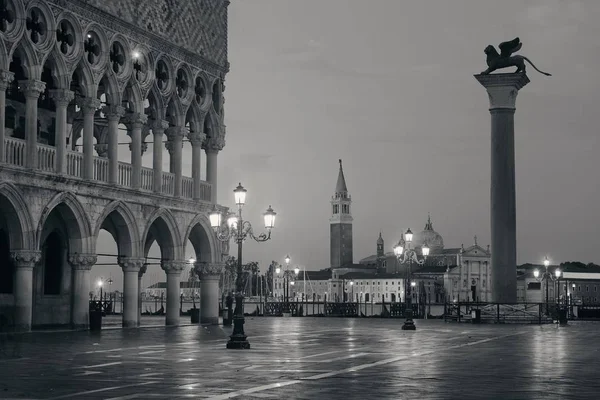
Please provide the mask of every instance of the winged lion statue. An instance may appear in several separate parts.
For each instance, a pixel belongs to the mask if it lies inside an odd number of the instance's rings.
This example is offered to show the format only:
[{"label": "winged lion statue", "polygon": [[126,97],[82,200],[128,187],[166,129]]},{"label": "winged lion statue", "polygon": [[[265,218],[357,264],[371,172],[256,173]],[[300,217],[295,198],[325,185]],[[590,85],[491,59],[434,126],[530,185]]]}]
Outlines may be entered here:
[{"label": "winged lion statue", "polygon": [[500,55],[492,45],[487,46],[484,51],[487,56],[486,61],[488,68],[480,74],[486,75],[496,70],[513,66],[517,67],[515,73],[526,72],[525,60],[537,71],[547,76],[551,76],[551,74],[540,70],[526,57],[521,55],[511,55],[520,50],[523,45],[518,37],[510,41],[499,43]]}]

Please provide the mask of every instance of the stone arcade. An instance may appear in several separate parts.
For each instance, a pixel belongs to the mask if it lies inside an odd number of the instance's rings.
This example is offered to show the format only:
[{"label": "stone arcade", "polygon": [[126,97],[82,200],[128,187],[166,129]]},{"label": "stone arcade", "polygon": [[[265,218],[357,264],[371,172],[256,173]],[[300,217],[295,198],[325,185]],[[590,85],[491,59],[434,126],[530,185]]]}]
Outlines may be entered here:
[{"label": "stone arcade", "polygon": [[[210,227],[207,215],[216,203],[217,155],[224,146],[223,81],[229,67],[227,60],[227,1],[207,0],[184,2],[172,11],[162,1],[39,0],[7,0],[0,3],[0,181],[0,313],[22,330],[29,330],[32,326],[61,325],[87,328],[91,269],[96,262],[96,241],[101,228],[111,233],[118,246],[118,261],[124,273],[124,300],[123,327],[139,326],[139,288],[150,246],[156,241],[161,249],[161,266],[168,276],[166,325],[179,324],[179,280],[185,261],[187,238],[193,244],[202,285],[201,321],[213,323],[218,320],[218,279],[222,266],[223,250]],[[192,178],[182,176],[182,145],[189,140],[192,148]],[[130,163],[119,161],[119,130],[130,136]],[[151,138],[153,169],[141,166],[147,137]],[[170,172],[162,171],[163,140],[170,155]],[[201,151],[206,153],[206,181],[201,180]]]}]

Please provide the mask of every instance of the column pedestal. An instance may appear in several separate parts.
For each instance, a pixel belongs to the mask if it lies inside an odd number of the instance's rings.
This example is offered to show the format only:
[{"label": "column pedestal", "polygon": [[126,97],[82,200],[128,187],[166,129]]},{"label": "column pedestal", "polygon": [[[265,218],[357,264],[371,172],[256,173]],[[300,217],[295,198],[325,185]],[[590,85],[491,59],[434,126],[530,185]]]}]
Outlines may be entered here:
[{"label": "column pedestal", "polygon": [[14,326],[16,331],[30,331],[32,323],[33,287],[33,269],[39,262],[41,258],[41,252],[35,251],[20,250],[11,253],[11,257],[15,266],[14,291],[15,310],[14,315]]},{"label": "column pedestal", "polygon": [[167,275],[167,296],[166,319],[166,326],[178,326],[180,319],[180,288],[181,274],[187,265],[187,262],[183,261],[176,261],[169,260],[165,261],[162,261],[161,266]]},{"label": "column pedestal", "polygon": [[90,270],[97,260],[96,255],[90,255],[78,254],[70,256],[68,260],[72,268],[73,279],[71,313],[71,325],[73,329],[88,329],[89,325],[89,308],[90,276]]},{"label": "column pedestal", "polygon": [[476,79],[486,88],[490,103],[491,125],[491,241],[492,248],[491,259],[491,301],[499,303],[512,303],[517,301],[516,253],[516,214],[514,134],[514,116],[518,91],[530,81],[525,73],[510,73],[504,74],[475,75]]},{"label": "column pedestal", "polygon": [[208,324],[217,325],[219,322],[219,281],[221,273],[224,268],[224,263],[208,263],[198,262],[195,267],[195,271],[198,275],[200,279],[200,286],[201,290],[200,295],[200,322],[203,324]]},{"label": "column pedestal", "polygon": [[122,326],[125,328],[132,328],[138,326],[138,321],[139,307],[138,303],[139,299],[139,273],[144,263],[144,259],[121,257],[118,262],[122,269],[124,274],[123,297],[123,315]]}]

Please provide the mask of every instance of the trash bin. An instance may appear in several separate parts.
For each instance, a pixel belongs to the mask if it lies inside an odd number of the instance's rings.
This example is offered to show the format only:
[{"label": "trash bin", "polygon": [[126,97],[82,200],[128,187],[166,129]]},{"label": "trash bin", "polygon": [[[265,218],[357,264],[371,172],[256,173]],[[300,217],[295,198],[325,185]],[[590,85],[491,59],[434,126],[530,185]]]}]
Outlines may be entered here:
[{"label": "trash bin", "polygon": [[200,310],[196,308],[192,308],[194,309],[191,309],[191,323],[194,324],[198,324],[200,321]]},{"label": "trash bin", "polygon": [[481,321],[481,310],[479,309],[474,309],[472,310],[471,311],[472,323],[480,323]]},{"label": "trash bin", "polygon": [[90,320],[89,327],[90,331],[100,331],[102,326],[102,311],[100,310],[90,310],[89,314],[90,318]]}]

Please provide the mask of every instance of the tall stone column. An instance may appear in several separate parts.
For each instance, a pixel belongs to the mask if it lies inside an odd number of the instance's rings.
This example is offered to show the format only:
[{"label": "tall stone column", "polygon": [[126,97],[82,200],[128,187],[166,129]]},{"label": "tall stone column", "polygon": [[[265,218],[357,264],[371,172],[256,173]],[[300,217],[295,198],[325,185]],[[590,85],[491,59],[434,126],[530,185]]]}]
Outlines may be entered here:
[{"label": "tall stone column", "polygon": [[193,191],[193,198],[197,200],[201,199],[201,160],[202,144],[206,136],[204,133],[196,132],[190,132],[188,136],[190,140],[192,147],[192,167]]},{"label": "tall stone column", "polygon": [[120,106],[105,106],[103,111],[108,121],[108,152],[109,166],[108,171],[110,184],[118,184],[118,127],[120,120],[125,113],[125,108]]},{"label": "tall stone column", "polygon": [[8,71],[0,70],[0,163],[6,162],[5,155],[6,151],[5,148],[6,144],[5,141],[6,137],[5,130],[6,106],[6,90],[11,83],[14,79],[14,74]]},{"label": "tall stone column", "polygon": [[181,274],[187,265],[187,262],[183,261],[163,260],[161,263],[161,268],[167,273],[167,294],[166,325],[179,325],[180,313],[180,289]]},{"label": "tall stone column", "polygon": [[83,168],[83,178],[87,180],[93,180],[94,176],[94,165],[93,161],[94,157],[94,147],[93,143],[94,135],[94,118],[96,110],[100,107],[101,103],[100,100],[93,98],[83,98],[80,105],[83,115],[84,120],[83,133],[83,146],[84,160],[82,170]]},{"label": "tall stone column", "polygon": [[202,147],[205,149],[207,159],[206,172],[207,182],[211,184],[211,201],[213,204],[217,204],[217,160],[218,152],[224,148],[225,142],[223,136],[218,136],[214,137],[207,137]]},{"label": "tall stone column", "polygon": [[131,137],[130,149],[131,153],[132,174],[131,181],[131,185],[133,189],[139,190],[141,186],[142,151],[142,129],[147,121],[147,117],[145,114],[135,113],[130,117],[129,121]]},{"label": "tall stone column", "polygon": [[37,104],[39,96],[45,89],[46,84],[42,81],[36,80],[25,80],[19,82],[20,87],[26,98],[25,136],[26,142],[26,148],[25,167],[33,169],[37,169],[38,165],[37,156],[38,108],[38,104]]},{"label": "tall stone column", "polygon": [[163,138],[164,132],[169,126],[168,122],[163,120],[155,121],[154,122],[151,128],[153,133],[153,190],[156,193],[162,193],[162,186],[163,166],[162,168]]},{"label": "tall stone column", "polygon": [[41,258],[41,251],[19,250],[11,252],[11,257],[15,267],[14,288],[14,293],[15,309],[14,320],[15,328],[20,331],[31,331],[32,319],[33,289],[33,269],[39,262]]},{"label": "tall stone column", "polygon": [[183,144],[184,130],[182,127],[176,126],[167,129],[167,134],[170,146],[169,150],[171,155],[171,171],[174,175],[174,197],[181,197],[182,177],[182,148]]},{"label": "tall stone column", "polygon": [[97,260],[97,256],[93,254],[74,254],[69,256],[68,261],[72,268],[73,283],[72,290],[71,319],[71,325],[73,329],[87,329],[89,325],[89,303],[90,281],[90,270]]},{"label": "tall stone column", "polygon": [[54,101],[56,107],[55,130],[55,147],[56,151],[55,164],[55,172],[58,174],[66,174],[66,156],[67,117],[67,108],[69,104],[74,97],[74,92],[64,89],[55,89],[50,91],[50,95]]},{"label": "tall stone column", "polygon": [[141,314],[143,310],[142,308],[143,304],[142,291],[142,278],[145,273],[146,273],[147,269],[147,265],[145,262],[140,269],[138,273],[138,305],[137,324],[138,328],[141,324]]},{"label": "tall stone column", "polygon": [[144,259],[138,258],[120,257],[118,262],[122,269],[124,274],[123,297],[123,319],[122,324],[124,328],[137,327],[138,325],[138,317],[139,307],[138,303],[139,299],[139,274],[141,269],[144,265]]},{"label": "tall stone column", "polygon": [[217,325],[219,320],[219,280],[225,264],[223,263],[213,263],[197,262],[195,266],[195,270],[200,279],[200,322],[204,324],[212,324]]},{"label": "tall stone column", "polygon": [[490,103],[491,125],[491,242],[492,246],[491,263],[492,274],[491,278],[492,302],[509,303],[517,301],[516,252],[516,217],[514,127],[514,116],[518,91],[530,81],[524,73],[475,75],[476,79],[486,88]]}]

